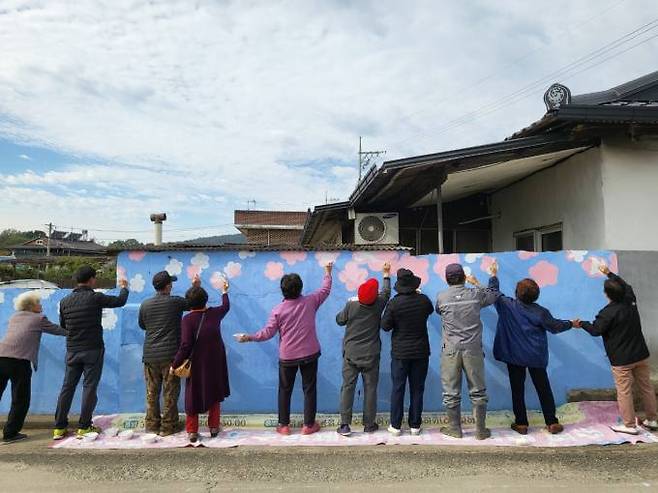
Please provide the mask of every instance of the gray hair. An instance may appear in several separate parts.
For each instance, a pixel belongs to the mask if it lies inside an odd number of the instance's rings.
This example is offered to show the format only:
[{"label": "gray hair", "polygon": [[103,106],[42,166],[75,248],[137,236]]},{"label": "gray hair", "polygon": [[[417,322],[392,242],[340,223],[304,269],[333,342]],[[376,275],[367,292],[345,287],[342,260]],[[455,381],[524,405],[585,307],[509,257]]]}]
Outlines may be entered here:
[{"label": "gray hair", "polygon": [[36,307],[41,302],[41,298],[40,294],[38,290],[32,290],[20,294],[14,301],[14,305],[17,311],[29,311]]}]

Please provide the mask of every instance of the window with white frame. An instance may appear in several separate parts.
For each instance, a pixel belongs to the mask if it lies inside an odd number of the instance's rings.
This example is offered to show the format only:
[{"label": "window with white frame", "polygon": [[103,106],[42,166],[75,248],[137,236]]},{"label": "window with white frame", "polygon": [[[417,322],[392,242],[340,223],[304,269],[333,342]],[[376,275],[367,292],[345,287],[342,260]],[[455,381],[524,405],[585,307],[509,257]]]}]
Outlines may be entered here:
[{"label": "window with white frame", "polygon": [[558,251],[563,249],[562,234],[562,223],[558,224],[525,230],[514,233],[515,243],[516,250],[533,251],[541,252],[544,251]]}]

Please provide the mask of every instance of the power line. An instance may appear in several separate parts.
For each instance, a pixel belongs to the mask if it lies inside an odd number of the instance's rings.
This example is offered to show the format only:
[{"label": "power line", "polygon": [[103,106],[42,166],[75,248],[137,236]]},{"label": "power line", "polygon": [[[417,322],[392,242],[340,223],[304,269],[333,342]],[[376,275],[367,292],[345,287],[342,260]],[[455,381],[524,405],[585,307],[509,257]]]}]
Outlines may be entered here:
[{"label": "power line", "polygon": [[[592,52],[579,58],[555,71],[521,88],[494,101],[481,106],[454,119],[439,127],[431,136],[436,136],[463,125],[479,117],[484,116],[501,109],[530,95],[539,88],[543,90],[545,84],[549,81],[554,81],[557,77],[570,78],[624,53],[657,37],[652,36],[624,50],[618,52],[574,73],[569,72],[612,52],[616,49],[638,37],[648,33],[658,27],[658,18],[657,18]],[[432,130],[426,130],[396,143],[400,145],[420,135],[426,135]]]}]

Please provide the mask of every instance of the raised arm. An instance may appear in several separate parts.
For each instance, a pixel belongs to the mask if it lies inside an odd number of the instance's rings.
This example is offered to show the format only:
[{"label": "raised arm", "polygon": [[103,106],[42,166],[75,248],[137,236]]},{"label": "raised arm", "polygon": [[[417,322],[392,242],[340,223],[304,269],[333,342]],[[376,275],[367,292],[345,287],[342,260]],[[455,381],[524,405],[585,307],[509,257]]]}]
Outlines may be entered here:
[{"label": "raised arm", "polygon": [[68,331],[60,326],[51,322],[44,316],[43,316],[40,321],[39,327],[41,331],[47,333],[55,335],[66,336],[68,333]]},{"label": "raised arm", "polygon": [[336,315],[336,323],[340,326],[344,326],[347,324],[349,317],[349,313],[350,301],[348,301],[345,305],[343,309]]},{"label": "raised arm", "polygon": [[317,290],[311,293],[308,297],[314,300],[314,303],[317,308],[324,302],[329,295],[331,290],[332,284],[332,272],[333,264],[329,263],[324,267],[325,273],[322,283],[321,287]]},{"label": "raised arm", "polygon": [[214,307],[208,307],[208,311],[217,313],[219,314],[220,320],[229,312],[230,308],[230,303],[229,296],[227,292],[222,294],[222,304],[218,306]]},{"label": "raised arm", "polygon": [[382,271],[382,277],[383,279],[382,284],[382,288],[378,296],[381,301],[387,302],[390,297],[391,293],[391,286],[390,275],[391,267],[390,263],[386,262],[383,266]]},{"label": "raised arm", "polygon": [[124,306],[126,303],[128,298],[129,292],[127,288],[127,280],[121,280],[120,283],[121,288],[120,292],[118,296],[107,295],[99,292],[95,293],[95,297],[99,305],[103,308],[115,308]]}]

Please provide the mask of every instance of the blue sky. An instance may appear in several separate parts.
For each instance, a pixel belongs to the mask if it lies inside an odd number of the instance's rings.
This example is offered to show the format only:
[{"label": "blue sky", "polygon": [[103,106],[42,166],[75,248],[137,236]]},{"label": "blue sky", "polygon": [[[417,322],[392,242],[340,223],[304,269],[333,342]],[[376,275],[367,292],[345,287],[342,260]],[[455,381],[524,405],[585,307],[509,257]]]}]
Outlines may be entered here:
[{"label": "blue sky", "polygon": [[542,93],[554,81],[564,82],[575,94],[605,89],[654,70],[658,23],[590,61],[567,66],[658,17],[658,9],[652,0],[457,2],[417,1],[310,2],[294,1],[252,3],[173,0],[164,2],[118,0],[109,4],[70,1],[0,0],[0,228],[33,228],[50,221],[60,227],[87,228],[101,241],[130,237],[151,239],[150,212],[166,211],[165,239],[174,240],[232,232],[232,211],[255,199],[257,208],[304,210],[329,198],[346,199],[355,184],[358,135],[364,135],[364,149],[384,149],[388,159],[494,142],[537,119],[544,113]]}]

